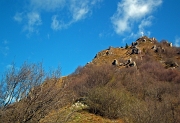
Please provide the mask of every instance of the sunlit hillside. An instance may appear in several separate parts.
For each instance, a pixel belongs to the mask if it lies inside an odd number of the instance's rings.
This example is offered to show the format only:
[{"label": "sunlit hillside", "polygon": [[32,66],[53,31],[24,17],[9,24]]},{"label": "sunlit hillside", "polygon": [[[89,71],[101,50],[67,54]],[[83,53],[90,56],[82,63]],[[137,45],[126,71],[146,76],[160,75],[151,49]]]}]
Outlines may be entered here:
[{"label": "sunlit hillside", "polygon": [[[9,123],[15,122],[16,123],[34,123],[38,122],[43,123],[180,123],[180,70],[179,66],[180,62],[180,48],[165,40],[161,41],[157,41],[156,38],[151,38],[144,36],[131,43],[133,44],[122,47],[109,47],[97,53],[90,63],[88,63],[84,66],[80,66],[70,75],[61,77],[59,71],[54,71],[49,73],[48,76],[44,76],[43,70],[38,67],[25,65],[20,71],[13,75],[13,69],[5,76],[4,80],[10,86],[1,86],[1,99],[0,122]],[[7,91],[10,96],[3,92],[3,89]]]}]

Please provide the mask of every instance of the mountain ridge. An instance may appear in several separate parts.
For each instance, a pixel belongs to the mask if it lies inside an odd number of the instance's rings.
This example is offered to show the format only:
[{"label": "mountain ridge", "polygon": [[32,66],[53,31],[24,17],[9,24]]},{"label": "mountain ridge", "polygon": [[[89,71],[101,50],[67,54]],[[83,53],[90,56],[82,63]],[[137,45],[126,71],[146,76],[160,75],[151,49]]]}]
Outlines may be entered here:
[{"label": "mountain ridge", "polygon": [[[97,53],[93,60],[90,62],[87,63],[90,64],[97,64],[95,65],[102,64],[112,64],[114,60],[116,60],[121,63],[117,65],[122,67],[125,61],[124,60],[128,61],[129,59],[133,59],[135,60],[140,59],[142,60],[144,56],[148,53],[154,56],[153,58],[160,61],[160,62],[165,64],[165,62],[162,55],[160,54],[166,54],[166,52],[170,52],[165,50],[171,48],[174,50],[175,47],[172,46],[172,44],[165,40],[161,42],[158,42],[154,37],[150,38],[146,37],[148,36],[144,36],[139,38],[129,46],[125,47],[113,47],[111,46],[107,49],[101,51]],[[172,58],[176,60],[178,61],[171,66],[176,67],[178,67],[179,58],[180,58],[178,54],[179,52],[179,50],[175,51],[173,51],[174,53],[173,55],[177,58]],[[175,53],[176,52],[178,53]]]}]

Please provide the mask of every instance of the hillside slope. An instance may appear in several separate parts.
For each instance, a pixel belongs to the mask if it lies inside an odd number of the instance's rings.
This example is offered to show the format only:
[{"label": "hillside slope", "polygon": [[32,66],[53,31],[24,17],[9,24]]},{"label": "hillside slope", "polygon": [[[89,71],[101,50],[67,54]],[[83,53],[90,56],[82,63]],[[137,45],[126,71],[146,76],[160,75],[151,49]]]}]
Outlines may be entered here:
[{"label": "hillside slope", "polygon": [[93,60],[85,65],[84,67],[78,67],[75,72],[68,76],[59,78],[54,77],[52,78],[47,78],[40,86],[34,87],[26,97],[18,102],[12,104],[0,111],[0,122],[21,122],[60,123],[85,123],[83,122],[100,123],[145,123],[143,122],[152,123],[176,123],[180,122],[180,70],[179,66],[180,62],[180,48],[174,47],[166,40],[159,42],[154,38],[149,38],[145,36],[133,41],[131,45],[124,48],[116,47],[110,47],[96,54]]},{"label": "hillside slope", "polygon": [[[130,59],[134,60],[135,62],[139,60],[142,60],[146,55],[150,55],[151,59],[153,59],[158,62],[162,64],[165,68],[169,68],[173,69],[175,68],[179,70],[178,65],[180,62],[180,55],[177,53],[180,51],[178,48],[172,47],[172,44],[167,42],[168,41],[163,41],[159,43],[158,42],[155,38],[149,38],[145,36],[138,39],[134,42],[132,42],[132,45],[125,48],[120,47],[114,48],[116,47],[109,47],[109,48],[99,52],[100,53],[97,53],[93,60],[86,65],[85,67],[87,67],[93,65],[99,65],[97,66],[106,65],[113,65],[114,60],[117,60],[117,68],[128,67],[128,66],[124,64]],[[90,114],[85,111],[81,111],[73,114],[71,119],[67,122],[92,122],[97,123],[95,122],[100,122],[104,123],[105,122],[107,123],[116,122],[120,123],[124,121],[120,120],[109,120],[105,118],[98,116],[92,116],[95,114]],[[52,116],[50,115],[49,117],[48,115],[46,120],[46,118],[42,120],[42,122],[47,120],[49,118],[50,119],[52,120]],[[136,47],[139,51],[138,52],[133,50],[134,49],[136,49]],[[52,115],[55,116],[58,114],[56,113]]]}]

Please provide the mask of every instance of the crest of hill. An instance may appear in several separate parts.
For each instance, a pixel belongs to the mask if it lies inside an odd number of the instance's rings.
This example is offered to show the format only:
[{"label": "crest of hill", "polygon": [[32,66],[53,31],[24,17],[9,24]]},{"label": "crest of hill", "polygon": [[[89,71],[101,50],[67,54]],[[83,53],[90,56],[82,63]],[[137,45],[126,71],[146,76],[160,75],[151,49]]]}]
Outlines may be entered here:
[{"label": "crest of hill", "polygon": [[[115,69],[110,66],[114,66],[118,68],[129,67],[134,67],[130,65],[131,60],[137,63],[137,69],[140,62],[139,61],[147,62],[146,57],[148,57],[153,60],[162,64],[166,68],[172,68],[179,69],[178,65],[180,62],[180,49],[171,45],[173,44],[165,40],[158,42],[155,38],[151,38],[144,36],[134,41],[133,41],[131,45],[123,48],[119,47],[110,47],[97,53],[93,60],[74,74],[61,78],[56,84],[56,88],[60,88],[64,91],[59,91],[57,94],[56,100],[60,102],[56,107],[61,107],[59,108],[54,108],[48,109],[49,113],[40,120],[41,123],[52,122],[60,122],[64,121],[73,123],[78,122],[107,122],[111,123],[114,122],[123,123],[123,117],[119,117],[115,120],[107,119],[108,118],[116,117],[116,115],[109,115],[110,113],[114,114],[110,111],[106,115],[106,117],[100,117],[106,114],[99,116],[95,114],[88,112],[86,108],[80,107],[80,109],[73,109],[72,111],[72,106],[79,103],[79,104],[83,103],[84,98],[80,98],[86,96],[87,91],[92,92],[93,95],[88,95],[93,97],[90,102],[95,100],[93,94],[97,92],[99,97],[102,93],[102,97],[106,96],[107,91],[102,91],[107,88],[98,89],[98,88],[98,86],[103,85],[103,87],[109,86],[115,84],[116,86],[120,83],[116,74],[113,74]],[[126,91],[124,92],[118,89],[114,89],[117,91],[112,93],[112,99],[117,96],[116,94],[122,93],[126,95],[129,100],[130,97],[133,101],[133,98],[127,94],[131,95],[135,92]],[[129,89],[131,87],[132,83],[125,89],[132,90],[139,87],[137,86],[141,86],[134,82],[139,82],[138,77],[142,78],[139,76],[133,79],[137,79],[137,81],[133,80],[135,88]],[[144,98],[142,92],[138,92],[136,96],[140,98]],[[95,106],[96,110],[96,103],[90,106]],[[93,88],[97,88],[94,92],[93,93]],[[147,86],[152,83],[147,82]],[[79,100],[80,102],[74,102],[75,100]],[[124,100],[125,104],[129,101]],[[124,86],[130,81],[128,80]],[[123,71],[128,71],[128,68]],[[161,98],[158,97],[158,100],[161,100]],[[104,109],[101,113],[106,111]],[[113,108],[111,104],[109,106]],[[113,111],[115,112],[116,107]],[[103,106],[106,105],[102,103]],[[152,89],[149,89],[150,92]],[[57,98],[62,97],[61,99]],[[64,99],[64,102],[61,101]],[[112,92],[112,90],[108,91]],[[56,121],[53,120],[56,119]]]},{"label": "crest of hill", "polygon": [[133,61],[142,60],[144,57],[149,56],[150,58],[160,62],[167,68],[172,67],[178,67],[178,65],[180,62],[180,49],[176,47],[173,47],[171,43],[165,40],[163,40],[160,42],[157,41],[154,37],[152,38],[146,37],[148,36],[145,36],[141,37],[135,41],[129,46],[121,47],[111,47],[111,46],[107,49],[101,51],[97,53],[92,62],[87,63],[90,64],[100,65],[105,64],[113,64],[113,62],[117,61],[117,66],[123,66],[123,65],[127,60],[132,59]]},{"label": "crest of hill", "polygon": [[[37,122],[43,123],[62,122],[70,123],[83,122],[91,123],[102,122],[112,123],[116,122],[121,123],[125,121],[131,123],[130,121],[139,122],[144,118],[145,123],[149,117],[149,122],[157,121],[158,123],[167,119],[170,121],[180,121],[179,113],[180,111],[179,91],[180,71],[179,67],[180,61],[180,48],[172,46],[172,43],[165,40],[158,42],[155,38],[151,38],[144,36],[132,42],[132,44],[123,48],[121,47],[110,47],[97,53],[93,60],[83,67],[76,70],[73,74],[59,78],[50,78],[45,80],[40,86],[34,87],[26,97],[18,102],[8,106],[6,110],[0,112],[3,116],[0,116],[0,122]],[[148,114],[146,109],[150,110]],[[132,67],[138,68],[136,70]],[[156,63],[151,63],[152,61]],[[123,68],[125,69],[118,69]]]}]

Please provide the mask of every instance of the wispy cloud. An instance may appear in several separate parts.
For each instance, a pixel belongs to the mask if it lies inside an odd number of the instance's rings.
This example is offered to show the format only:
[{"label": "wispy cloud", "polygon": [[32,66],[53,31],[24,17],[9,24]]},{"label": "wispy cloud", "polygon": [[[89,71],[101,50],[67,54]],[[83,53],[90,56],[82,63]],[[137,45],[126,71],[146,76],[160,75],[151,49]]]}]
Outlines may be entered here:
[{"label": "wispy cloud", "polygon": [[7,56],[9,52],[10,49],[8,45],[9,42],[6,40],[4,40],[1,44],[0,49],[0,53],[5,56]]},{"label": "wispy cloud", "polygon": [[152,21],[154,17],[153,16],[149,16],[149,17],[142,19],[138,27],[140,33],[141,32],[145,32],[145,29],[144,28],[152,25]]},{"label": "wispy cloud", "polygon": [[70,10],[72,14],[73,21],[77,21],[82,19],[86,17],[85,16],[88,14],[90,7],[90,5],[88,0],[71,0],[70,5]]},{"label": "wispy cloud", "polygon": [[51,28],[54,30],[59,30],[65,28],[67,28],[69,24],[67,23],[66,25],[62,20],[58,19],[58,15],[54,15],[52,18]]},{"label": "wispy cloud", "polygon": [[178,36],[176,36],[175,39],[175,45],[176,47],[180,47],[180,37]]},{"label": "wispy cloud", "polygon": [[122,0],[122,1],[118,3],[117,10],[115,14],[111,17],[111,21],[113,25],[114,29],[117,34],[121,35],[127,32],[129,33],[135,25],[136,24],[140,32],[144,31],[144,28],[151,25],[152,23],[153,16],[151,14],[158,6],[162,4],[162,0]]},{"label": "wispy cloud", "polygon": [[66,12],[70,14],[67,14],[68,18],[69,16],[68,21],[65,21],[58,16],[59,15],[54,15],[52,18],[51,28],[54,30],[58,30],[62,29],[67,28],[74,23],[75,23],[86,18],[88,16],[92,14],[92,10],[95,5],[100,2],[102,2],[102,0],[91,0],[93,1],[89,0],[69,0],[69,2],[66,2],[66,6],[69,12]]},{"label": "wispy cloud", "polygon": [[91,0],[91,4],[94,5],[103,1],[104,0]]},{"label": "wispy cloud", "polygon": [[38,33],[38,31],[37,27],[41,25],[42,23],[41,18],[39,13],[35,12],[29,12],[31,13],[27,13],[26,20],[27,20],[27,24],[25,25],[23,29],[24,31],[28,31],[29,33],[33,33],[34,32]]},{"label": "wispy cloud", "polygon": [[23,31],[27,31],[29,36],[30,34],[36,32],[34,33],[38,33],[38,26],[42,25],[42,22],[40,13],[34,11],[32,12],[26,12],[26,13],[24,12],[20,13],[16,13],[14,17],[14,20],[22,24],[23,24]]},{"label": "wispy cloud", "polygon": [[[24,24],[24,28],[23,29],[24,31],[28,31],[30,33],[34,32],[38,32],[38,28],[41,24],[42,26],[43,21],[41,17],[42,15],[42,13],[48,13],[52,14],[51,18],[48,19],[52,19],[52,21],[50,25],[53,30],[58,30],[62,29],[67,28],[72,24],[77,22],[81,20],[86,18],[87,16],[92,14],[92,10],[94,6],[98,3],[102,2],[103,0],[59,0],[29,0],[25,8],[27,8],[22,12],[17,12],[14,16],[14,20],[16,21]],[[62,12],[64,16],[63,17],[61,16]]]}]

